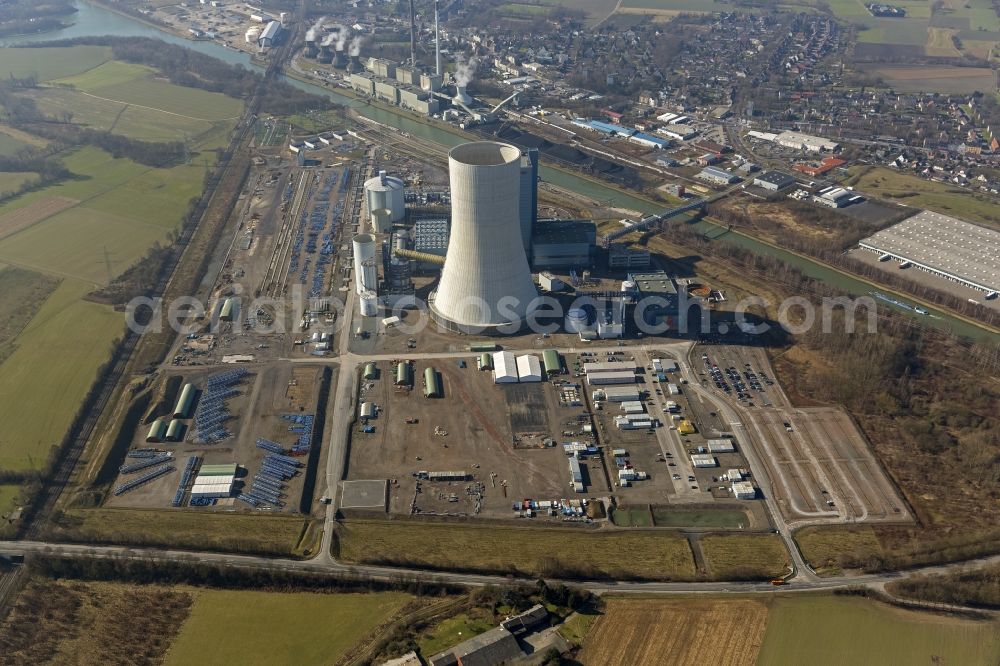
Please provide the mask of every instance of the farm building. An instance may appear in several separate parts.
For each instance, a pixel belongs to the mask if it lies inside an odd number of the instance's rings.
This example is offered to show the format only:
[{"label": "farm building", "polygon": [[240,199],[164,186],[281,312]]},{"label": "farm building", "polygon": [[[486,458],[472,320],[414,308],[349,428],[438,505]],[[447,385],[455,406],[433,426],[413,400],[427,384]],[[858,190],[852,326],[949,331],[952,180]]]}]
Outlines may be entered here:
[{"label": "farm building", "polygon": [[424,396],[430,398],[439,398],[443,396],[443,391],[440,377],[437,371],[432,367],[427,367],[424,372]]},{"label": "farm building", "polygon": [[513,353],[504,351],[493,353],[492,358],[494,373],[494,382],[498,384],[505,383],[515,383],[519,380],[517,364]]},{"label": "farm building", "polygon": [[693,466],[697,468],[707,468],[716,467],[718,464],[714,456],[707,454],[692,454],[691,459]]},{"label": "farm building", "polygon": [[541,365],[537,357],[533,355],[524,355],[517,357],[516,362],[518,377],[520,382],[540,382],[542,378],[542,372]]},{"label": "farm building", "polygon": [[707,442],[708,451],[712,453],[727,453],[736,451],[733,441],[727,438],[718,438],[716,439],[708,439]]},{"label": "farm building", "polygon": [[501,626],[490,630],[461,643],[445,652],[431,657],[428,663],[432,666],[493,666],[510,663],[525,656],[514,635]]},{"label": "farm building", "polygon": [[745,500],[755,499],[756,495],[756,491],[751,482],[745,481],[737,481],[732,483],[732,490],[736,499]]},{"label": "farm building", "polygon": [[636,376],[634,370],[617,371],[611,371],[588,373],[587,378],[591,385],[635,384]]},{"label": "farm building", "polygon": [[551,349],[543,351],[542,360],[546,374],[550,376],[559,374],[562,369],[562,364],[559,353],[556,350]]},{"label": "farm building", "polygon": [[158,443],[164,441],[167,430],[167,425],[165,421],[161,420],[157,420],[152,423],[146,438],[146,442],[151,443]]},{"label": "farm building", "polygon": [[183,419],[190,418],[191,411],[196,395],[197,391],[193,384],[187,383],[183,388],[174,409],[173,416],[176,419]]}]

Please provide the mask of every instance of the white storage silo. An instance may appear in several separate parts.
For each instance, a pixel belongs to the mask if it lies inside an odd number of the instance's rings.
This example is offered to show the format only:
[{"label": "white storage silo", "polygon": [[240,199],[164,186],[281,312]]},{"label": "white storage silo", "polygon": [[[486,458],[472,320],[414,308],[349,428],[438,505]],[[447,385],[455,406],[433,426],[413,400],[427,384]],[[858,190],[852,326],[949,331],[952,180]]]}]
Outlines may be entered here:
[{"label": "white storage silo", "polygon": [[579,333],[588,329],[588,317],[586,311],[581,308],[571,308],[568,312],[565,318],[564,325],[566,332],[571,333]]},{"label": "white storage silo", "polygon": [[369,317],[377,316],[378,311],[378,300],[376,294],[371,291],[365,291],[360,296],[360,311],[362,316]]},{"label": "white storage silo", "polygon": [[402,180],[396,177],[390,176],[384,171],[380,171],[378,175],[366,181],[364,185],[366,205],[370,215],[374,216],[374,211],[384,209],[389,211],[389,223],[402,221],[405,216],[404,191],[404,184]]},{"label": "white storage silo", "polygon": [[384,208],[371,210],[371,224],[372,228],[375,233],[389,233],[392,228],[392,214],[391,210]]},{"label": "white storage silo", "polygon": [[537,294],[521,239],[519,213],[519,198],[521,150],[509,144],[483,141],[467,143],[453,148],[449,154],[449,172],[451,189],[452,219],[448,250],[431,312],[437,321],[451,330],[491,334],[519,328],[523,324],[525,316],[537,307]]},{"label": "white storage silo", "polygon": [[376,247],[375,238],[370,234],[358,234],[353,239],[354,266],[355,276],[355,287],[358,294],[368,291],[377,292],[377,269],[375,261]]}]

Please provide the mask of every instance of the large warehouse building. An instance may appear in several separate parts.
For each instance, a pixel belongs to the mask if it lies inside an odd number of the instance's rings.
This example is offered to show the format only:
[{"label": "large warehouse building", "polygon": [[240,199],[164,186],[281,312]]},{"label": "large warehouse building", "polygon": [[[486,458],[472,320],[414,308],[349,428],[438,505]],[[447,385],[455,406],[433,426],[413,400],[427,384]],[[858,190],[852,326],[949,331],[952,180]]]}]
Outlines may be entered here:
[{"label": "large warehouse building", "polygon": [[931,211],[924,211],[859,242],[861,249],[879,253],[881,260],[893,259],[984,293],[987,298],[995,297],[1000,289],[1000,232]]}]

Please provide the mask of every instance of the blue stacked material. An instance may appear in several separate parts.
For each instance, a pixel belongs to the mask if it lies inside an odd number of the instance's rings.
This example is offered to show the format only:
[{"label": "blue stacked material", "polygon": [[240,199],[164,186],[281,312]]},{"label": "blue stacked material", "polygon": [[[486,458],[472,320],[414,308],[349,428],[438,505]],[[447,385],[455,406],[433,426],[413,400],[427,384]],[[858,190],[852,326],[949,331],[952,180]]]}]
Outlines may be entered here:
[{"label": "blue stacked material", "polygon": [[236,387],[243,379],[248,371],[242,367],[233,370],[215,374],[209,377],[206,383],[206,388],[201,396],[194,416],[195,432],[193,439],[197,443],[208,444],[223,441],[233,435],[222,425],[232,418],[225,401],[230,398],[240,394]]},{"label": "blue stacked material", "polygon": [[162,451],[150,448],[142,448],[138,449],[134,449],[126,453],[127,457],[136,458],[150,458],[155,457],[163,453]]},{"label": "blue stacked material", "polygon": [[150,458],[142,458],[135,462],[123,465],[119,469],[120,473],[127,474],[170,461],[172,459],[172,455],[168,453],[164,453]]},{"label": "blue stacked material", "polygon": [[313,432],[315,417],[313,414],[283,414],[282,418],[292,423],[287,430],[293,433],[299,435],[296,442],[292,447],[292,454],[297,455],[303,455],[309,452],[312,444]]},{"label": "blue stacked material", "polygon": [[118,485],[112,493],[116,496],[126,493],[135,488],[175,469],[173,465],[168,464],[154,469],[139,476],[125,483]]},{"label": "blue stacked material", "polygon": [[257,447],[275,454],[285,454],[285,449],[280,444],[263,438],[257,438],[256,443]]},{"label": "blue stacked material", "polygon": [[194,473],[195,469],[202,459],[198,456],[190,456],[187,461],[185,468],[182,473],[175,496],[171,503],[173,507],[180,507],[188,485]]}]

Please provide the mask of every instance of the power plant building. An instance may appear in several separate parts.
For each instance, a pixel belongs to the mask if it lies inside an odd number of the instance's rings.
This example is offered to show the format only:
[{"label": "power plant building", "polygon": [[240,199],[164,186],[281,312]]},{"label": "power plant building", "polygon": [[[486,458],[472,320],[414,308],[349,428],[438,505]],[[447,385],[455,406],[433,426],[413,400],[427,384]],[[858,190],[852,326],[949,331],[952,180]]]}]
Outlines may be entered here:
[{"label": "power plant building", "polygon": [[352,73],[349,77],[348,81],[352,88],[356,91],[373,97],[375,93],[375,80],[371,75],[363,73]]},{"label": "power plant building", "polygon": [[596,242],[596,224],[591,220],[540,220],[533,227],[531,246],[531,264],[536,269],[568,269],[589,267],[593,262],[593,255]]},{"label": "power plant building", "polygon": [[449,154],[449,171],[451,188],[452,222],[448,249],[439,284],[431,304],[431,315],[444,327],[459,332],[492,334],[514,332],[522,327],[526,316],[537,307],[537,293],[524,251],[519,220],[521,150],[510,144],[484,141],[467,143],[453,148]]}]

